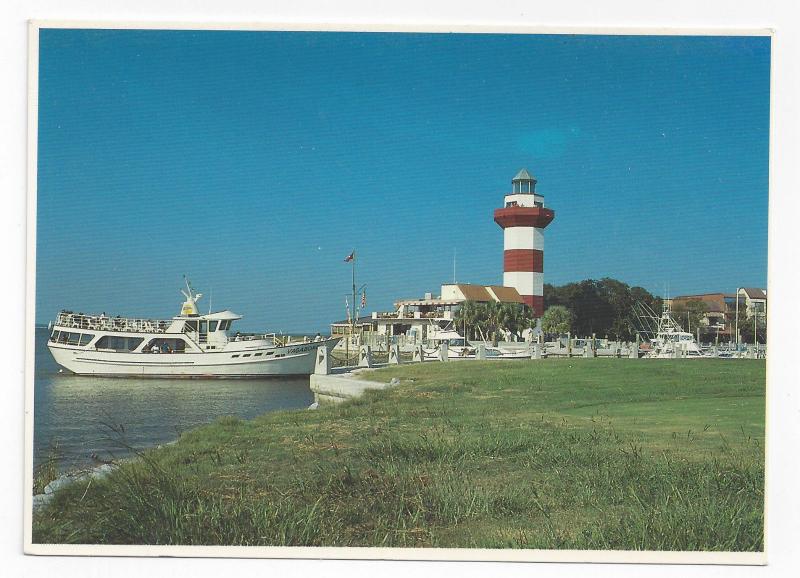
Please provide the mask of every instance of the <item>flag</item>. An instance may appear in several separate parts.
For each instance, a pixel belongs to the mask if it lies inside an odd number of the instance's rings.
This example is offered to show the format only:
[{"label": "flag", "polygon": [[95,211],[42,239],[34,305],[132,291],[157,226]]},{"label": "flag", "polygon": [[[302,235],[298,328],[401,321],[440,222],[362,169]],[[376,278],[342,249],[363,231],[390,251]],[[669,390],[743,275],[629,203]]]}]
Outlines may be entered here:
[{"label": "flag", "polygon": [[366,307],[366,296],[365,291],[362,291],[361,300],[361,307],[362,309]]},{"label": "flag", "polygon": [[345,262],[350,262],[354,260],[355,256],[355,250],[353,250],[350,255],[345,258],[344,261]]}]

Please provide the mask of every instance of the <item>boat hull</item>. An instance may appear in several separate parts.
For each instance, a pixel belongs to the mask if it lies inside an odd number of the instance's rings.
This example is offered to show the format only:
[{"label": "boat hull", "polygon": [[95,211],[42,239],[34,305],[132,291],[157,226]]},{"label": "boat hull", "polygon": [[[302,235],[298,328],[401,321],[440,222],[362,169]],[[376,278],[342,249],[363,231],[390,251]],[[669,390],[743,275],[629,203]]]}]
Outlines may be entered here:
[{"label": "boat hull", "polygon": [[94,350],[49,342],[48,346],[56,362],[65,369],[77,375],[112,377],[167,378],[256,378],[273,376],[308,375],[314,372],[318,347],[326,347],[329,353],[338,341],[338,337],[322,341],[292,344],[280,347],[256,348],[247,351],[184,353],[154,353],[117,352]]}]

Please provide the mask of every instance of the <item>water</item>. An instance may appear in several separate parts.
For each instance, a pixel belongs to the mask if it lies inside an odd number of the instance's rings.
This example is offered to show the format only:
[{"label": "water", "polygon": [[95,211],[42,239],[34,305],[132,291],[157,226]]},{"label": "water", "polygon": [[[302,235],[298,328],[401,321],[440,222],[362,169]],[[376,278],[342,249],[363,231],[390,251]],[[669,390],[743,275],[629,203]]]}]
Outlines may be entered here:
[{"label": "water", "polygon": [[136,448],[144,448],[175,440],[180,433],[212,421],[218,417],[232,415],[247,419],[273,410],[306,408],[313,402],[308,377],[272,378],[253,380],[215,379],[210,380],[83,377],[61,372],[47,349],[47,328],[37,328],[35,338],[34,413],[34,465],[48,458],[53,445],[57,443],[60,469],[64,471],[98,464],[93,454],[103,459],[126,456],[128,452],[120,447],[119,436],[110,429],[124,427],[125,442]]}]

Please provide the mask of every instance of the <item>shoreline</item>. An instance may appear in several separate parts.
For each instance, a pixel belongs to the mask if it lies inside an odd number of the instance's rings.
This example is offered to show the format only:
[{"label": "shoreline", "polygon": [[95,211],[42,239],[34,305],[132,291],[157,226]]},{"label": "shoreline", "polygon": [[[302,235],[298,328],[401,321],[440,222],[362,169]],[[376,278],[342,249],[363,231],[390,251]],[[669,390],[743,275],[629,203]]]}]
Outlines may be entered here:
[{"label": "shoreline", "polygon": [[[310,374],[309,379],[309,388],[314,394],[316,401],[306,408],[272,410],[294,412],[314,410],[332,403],[337,403],[360,397],[365,391],[386,389],[400,382],[381,383],[358,378],[358,376],[375,370],[371,368],[357,368],[342,374],[320,375]],[[60,474],[45,486],[42,493],[33,495],[33,512],[50,502],[58,490],[72,484],[105,477],[122,463],[141,459],[137,453],[161,449],[163,447],[176,444],[185,433],[189,433],[209,424],[202,424],[181,433],[176,439],[143,448],[138,448],[128,457],[99,464],[95,466],[72,469]],[[265,412],[244,421],[252,420],[270,412]]]}]

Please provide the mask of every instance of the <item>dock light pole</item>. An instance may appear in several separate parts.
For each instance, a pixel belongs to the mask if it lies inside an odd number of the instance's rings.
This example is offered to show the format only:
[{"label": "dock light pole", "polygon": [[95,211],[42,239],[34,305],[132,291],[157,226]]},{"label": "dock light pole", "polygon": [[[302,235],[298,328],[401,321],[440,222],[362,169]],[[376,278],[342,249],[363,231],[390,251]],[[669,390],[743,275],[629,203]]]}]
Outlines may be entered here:
[{"label": "dock light pole", "polygon": [[739,292],[741,288],[737,287],[736,294],[735,322],[735,342],[737,351],[738,351],[739,341],[738,323],[739,307]]}]

